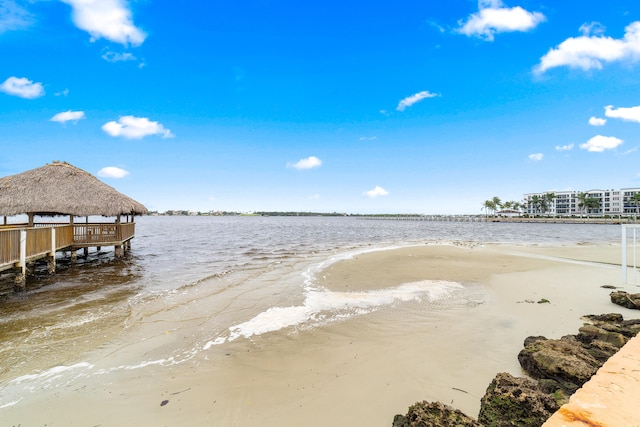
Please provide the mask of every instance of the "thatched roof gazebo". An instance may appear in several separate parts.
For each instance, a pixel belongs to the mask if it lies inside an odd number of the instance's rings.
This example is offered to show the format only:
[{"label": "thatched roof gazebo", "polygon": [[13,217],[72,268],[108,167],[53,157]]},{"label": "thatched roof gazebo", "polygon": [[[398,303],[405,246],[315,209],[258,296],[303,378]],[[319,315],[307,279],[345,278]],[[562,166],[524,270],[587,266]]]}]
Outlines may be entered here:
[{"label": "thatched roof gazebo", "polygon": [[[70,249],[72,259],[76,258],[76,249],[84,248],[86,256],[89,247],[114,246],[117,257],[130,247],[130,240],[134,237],[135,229],[134,217],[148,212],[142,204],[119,192],[87,172],[64,162],[56,162],[15,175],[0,178],[0,215],[4,215],[4,224],[0,225],[0,271],[13,268],[22,268],[22,273],[19,281],[23,287],[27,262],[46,257],[50,257],[50,271],[55,271],[55,255],[57,251]],[[34,216],[59,216],[69,216],[69,223],[35,223]],[[7,216],[28,214],[28,223],[7,225]],[[116,217],[115,222],[89,223],[89,216]],[[74,217],[84,216],[87,220],[81,224],[74,223]],[[122,223],[122,216],[127,219]]]},{"label": "thatched roof gazebo", "polygon": [[50,164],[18,174],[0,178],[0,215],[8,216],[24,214],[45,216],[62,215],[82,216],[97,215],[110,217],[124,215],[146,214],[147,210],[142,204],[117,191],[87,172],[65,162],[54,162]]}]

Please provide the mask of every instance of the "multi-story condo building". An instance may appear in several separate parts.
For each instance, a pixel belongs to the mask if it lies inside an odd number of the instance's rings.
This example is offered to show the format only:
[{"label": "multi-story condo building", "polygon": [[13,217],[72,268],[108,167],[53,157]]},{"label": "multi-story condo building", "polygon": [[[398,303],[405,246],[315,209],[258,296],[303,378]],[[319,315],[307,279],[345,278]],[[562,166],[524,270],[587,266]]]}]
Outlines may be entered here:
[{"label": "multi-story condo building", "polygon": [[[552,191],[541,193],[529,193],[524,195],[524,212],[530,215],[570,216],[579,215],[629,215],[638,214],[640,209],[640,202],[634,201],[634,194],[640,194],[640,188],[623,188],[619,189],[601,190],[596,189],[582,192],[578,191]],[[581,192],[585,194],[584,198],[580,196]],[[584,203],[585,199],[593,203]]]}]

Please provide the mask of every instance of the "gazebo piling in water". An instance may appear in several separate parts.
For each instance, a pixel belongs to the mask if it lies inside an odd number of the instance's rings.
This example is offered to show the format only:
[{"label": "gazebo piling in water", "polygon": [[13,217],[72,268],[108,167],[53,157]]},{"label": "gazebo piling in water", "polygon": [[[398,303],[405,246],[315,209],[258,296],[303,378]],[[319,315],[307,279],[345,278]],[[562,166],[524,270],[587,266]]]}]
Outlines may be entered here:
[{"label": "gazebo piling in water", "polygon": [[[24,290],[27,262],[49,257],[49,272],[54,273],[56,252],[62,250],[70,250],[72,260],[76,258],[78,249],[84,249],[86,256],[89,247],[115,246],[115,255],[120,257],[129,246],[135,232],[135,215],[147,214],[147,209],[140,203],[117,191],[87,172],[64,162],[55,161],[42,167],[0,179],[0,215],[5,216],[0,228],[0,271],[15,268],[21,269],[16,278],[16,287]],[[35,223],[35,216],[69,216],[69,223]],[[29,220],[22,224],[7,224],[7,216],[26,214]],[[116,217],[114,222],[89,223],[89,216]],[[84,223],[74,221],[75,217],[86,217]]]}]

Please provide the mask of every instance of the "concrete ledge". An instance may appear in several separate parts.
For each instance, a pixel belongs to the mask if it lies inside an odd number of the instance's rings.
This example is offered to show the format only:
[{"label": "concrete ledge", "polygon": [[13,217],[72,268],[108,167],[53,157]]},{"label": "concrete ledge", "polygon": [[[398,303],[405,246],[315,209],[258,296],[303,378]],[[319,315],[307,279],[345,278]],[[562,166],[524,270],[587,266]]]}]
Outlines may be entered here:
[{"label": "concrete ledge", "polygon": [[596,374],[575,393],[571,397],[569,403],[564,404],[542,427],[572,427],[599,426],[622,427],[640,427],[640,336],[636,336],[630,340],[598,370]]}]

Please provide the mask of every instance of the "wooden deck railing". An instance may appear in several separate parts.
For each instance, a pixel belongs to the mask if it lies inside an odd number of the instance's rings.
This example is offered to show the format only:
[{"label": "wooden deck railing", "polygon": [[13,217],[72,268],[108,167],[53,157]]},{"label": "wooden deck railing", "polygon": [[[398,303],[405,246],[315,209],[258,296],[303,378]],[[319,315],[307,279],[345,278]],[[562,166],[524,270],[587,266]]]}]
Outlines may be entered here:
[{"label": "wooden deck railing", "polygon": [[75,224],[73,227],[73,244],[78,245],[97,245],[99,244],[106,245],[125,242],[134,237],[135,227],[135,223],[126,223],[122,224],[106,223],[97,224]]},{"label": "wooden deck railing", "polygon": [[61,249],[94,246],[120,246],[135,236],[135,223],[118,224],[114,223],[91,223],[87,224],[60,225],[56,224],[37,224],[33,227],[27,227],[22,223],[18,228],[16,225],[0,226],[0,270],[13,267],[22,262],[23,257],[27,261],[51,255],[56,251]]},{"label": "wooden deck railing", "polygon": [[59,248],[65,248],[73,245],[74,242],[73,227],[69,225],[61,226],[56,227],[56,246]]},{"label": "wooden deck railing", "polygon": [[127,241],[133,238],[135,234],[135,223],[125,223],[120,225],[120,241]]},{"label": "wooden deck railing", "polygon": [[54,243],[52,237],[52,228],[32,228],[26,232],[26,255],[27,259],[40,256],[45,255],[54,251],[53,247]]},{"label": "wooden deck railing", "polygon": [[7,265],[10,265],[16,262],[20,259],[20,229],[7,228],[7,229],[0,229],[0,267]]}]

